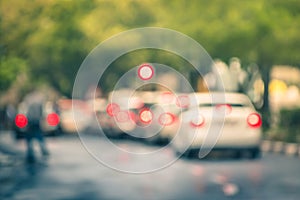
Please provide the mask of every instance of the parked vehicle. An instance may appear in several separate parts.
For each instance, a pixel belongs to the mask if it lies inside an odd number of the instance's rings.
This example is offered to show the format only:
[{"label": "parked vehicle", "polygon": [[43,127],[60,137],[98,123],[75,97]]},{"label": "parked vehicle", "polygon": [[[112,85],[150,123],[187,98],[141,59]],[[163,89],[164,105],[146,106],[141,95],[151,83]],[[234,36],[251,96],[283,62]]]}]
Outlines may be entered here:
[{"label": "parked vehicle", "polygon": [[[40,120],[39,121],[39,126],[44,135],[57,135],[61,133],[60,128],[60,117],[55,105],[53,102],[47,101],[47,102],[41,104],[42,112],[42,116]],[[31,110],[31,104],[30,104],[23,102],[19,104],[15,118],[14,130],[15,136],[18,140],[18,138],[23,138],[27,132],[28,130],[28,113],[30,108]]]},{"label": "parked vehicle", "polygon": [[252,158],[257,158],[260,154],[260,147],[262,132],[261,128],[262,122],[261,115],[257,112],[247,96],[243,94],[233,93],[198,93],[194,94],[191,94],[190,97],[195,97],[196,101],[185,111],[181,113],[180,118],[182,122],[177,134],[173,136],[172,146],[175,151],[180,154],[188,154],[190,150],[211,149],[231,150],[235,151],[237,157],[241,157],[244,152],[248,152]]}]

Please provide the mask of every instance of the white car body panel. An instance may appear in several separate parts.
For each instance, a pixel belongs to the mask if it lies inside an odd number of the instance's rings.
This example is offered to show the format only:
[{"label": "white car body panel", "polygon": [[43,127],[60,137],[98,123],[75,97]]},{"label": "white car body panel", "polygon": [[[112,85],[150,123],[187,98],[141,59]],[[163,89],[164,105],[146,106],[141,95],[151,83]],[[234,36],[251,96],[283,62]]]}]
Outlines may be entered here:
[{"label": "white car body panel", "polygon": [[[247,117],[252,113],[257,113],[249,100],[245,95],[230,93],[231,94],[218,94],[213,101],[210,94],[195,94],[197,100],[197,104],[192,105],[188,110],[182,113],[181,118],[181,126],[178,132],[178,134],[173,136],[174,141],[173,142],[174,148],[179,151],[183,151],[186,149],[196,149],[208,147],[219,148],[235,148],[239,149],[248,148],[258,148],[260,144],[262,132],[260,127],[251,127],[247,122]],[[214,106],[207,106],[210,104],[231,104],[231,112],[227,114],[219,110]],[[199,114],[203,116],[205,121],[201,127],[193,127],[190,122]],[[218,96],[224,95],[220,99]]]}]

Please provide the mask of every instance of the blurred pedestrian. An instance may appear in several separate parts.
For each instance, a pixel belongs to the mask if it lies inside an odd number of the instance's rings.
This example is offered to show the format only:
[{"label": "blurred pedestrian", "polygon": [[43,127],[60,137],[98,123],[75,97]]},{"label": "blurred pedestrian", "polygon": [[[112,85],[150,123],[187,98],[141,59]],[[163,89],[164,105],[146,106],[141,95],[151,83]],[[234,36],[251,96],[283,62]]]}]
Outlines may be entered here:
[{"label": "blurred pedestrian", "polygon": [[35,140],[36,138],[39,143],[40,149],[43,156],[45,156],[49,155],[48,149],[46,148],[46,144],[44,138],[43,133],[40,126],[40,122],[42,118],[42,112],[43,112],[41,103],[35,103],[37,102],[30,104],[28,107],[27,115],[28,119],[28,129],[26,134],[25,135],[27,147],[27,161],[30,162],[35,162],[35,155],[33,145],[34,138]]},{"label": "blurred pedestrian", "polygon": [[5,128],[7,129],[11,129],[13,127],[13,123],[16,115],[16,111],[15,106],[12,105],[12,104],[8,104],[10,105],[7,105],[6,109],[5,122],[6,122],[5,124]]}]

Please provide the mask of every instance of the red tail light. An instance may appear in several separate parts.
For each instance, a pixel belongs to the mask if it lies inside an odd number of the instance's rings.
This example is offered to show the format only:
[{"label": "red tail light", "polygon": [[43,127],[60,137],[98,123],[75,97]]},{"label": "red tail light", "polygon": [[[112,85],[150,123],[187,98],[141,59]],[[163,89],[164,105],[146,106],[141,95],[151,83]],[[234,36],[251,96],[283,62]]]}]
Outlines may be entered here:
[{"label": "red tail light", "polygon": [[176,117],[171,113],[164,113],[160,115],[159,118],[159,123],[164,126],[168,126],[174,123]]},{"label": "red tail light", "polygon": [[20,128],[23,128],[27,126],[28,122],[28,121],[27,117],[23,114],[17,114],[15,118],[15,125]]},{"label": "red tail light", "polygon": [[118,122],[125,122],[129,121],[129,117],[128,112],[125,111],[121,111],[117,113],[115,117]]},{"label": "red tail light", "polygon": [[58,115],[59,114],[54,113],[50,113],[49,115],[48,113],[47,119],[47,123],[51,126],[57,126],[59,123],[60,119]]},{"label": "red tail light", "polygon": [[232,110],[232,108],[230,104],[218,104],[217,106],[216,104],[216,109],[220,112],[222,112],[226,115],[230,114]]},{"label": "red tail light", "polygon": [[254,113],[250,114],[247,118],[247,122],[250,127],[257,128],[261,126],[262,124],[262,120],[260,115],[256,113]]},{"label": "red tail light", "polygon": [[129,118],[134,122],[136,123],[138,119],[137,118],[136,114],[132,111],[129,111],[128,114],[129,114]]},{"label": "red tail light", "polygon": [[115,116],[120,110],[120,106],[118,104],[114,103],[110,103],[110,105],[109,103],[106,109],[107,114],[112,117],[113,116]]},{"label": "red tail light", "polygon": [[140,121],[147,124],[151,123],[152,119],[153,119],[153,115],[151,111],[152,110],[147,109],[143,109],[139,114]]},{"label": "red tail light", "polygon": [[198,115],[198,117],[193,119],[192,121],[191,119],[190,125],[195,128],[197,128],[202,127],[205,123],[205,119],[202,115]]}]

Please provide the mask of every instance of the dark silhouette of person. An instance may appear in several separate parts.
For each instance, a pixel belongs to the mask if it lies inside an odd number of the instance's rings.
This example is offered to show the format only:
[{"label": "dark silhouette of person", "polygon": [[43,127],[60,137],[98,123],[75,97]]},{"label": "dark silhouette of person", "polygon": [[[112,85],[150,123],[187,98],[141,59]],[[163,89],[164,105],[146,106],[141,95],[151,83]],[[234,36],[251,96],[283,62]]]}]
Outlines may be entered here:
[{"label": "dark silhouette of person", "polygon": [[43,156],[47,156],[49,155],[49,151],[47,150],[44,138],[43,133],[40,126],[40,120],[42,119],[43,113],[42,104],[40,103],[33,103],[29,105],[27,113],[28,123],[28,129],[25,135],[27,147],[27,161],[31,163],[36,161],[33,145],[33,140],[36,139],[39,143],[40,149]]}]

